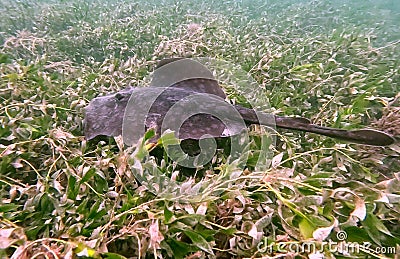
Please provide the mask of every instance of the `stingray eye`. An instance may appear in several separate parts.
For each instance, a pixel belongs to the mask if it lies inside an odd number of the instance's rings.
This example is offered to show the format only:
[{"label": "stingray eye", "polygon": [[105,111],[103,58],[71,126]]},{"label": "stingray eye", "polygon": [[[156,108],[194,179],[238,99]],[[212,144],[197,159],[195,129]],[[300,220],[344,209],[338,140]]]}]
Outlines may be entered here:
[{"label": "stingray eye", "polygon": [[117,101],[121,101],[124,97],[124,95],[120,93],[117,93],[115,94],[115,98]]}]

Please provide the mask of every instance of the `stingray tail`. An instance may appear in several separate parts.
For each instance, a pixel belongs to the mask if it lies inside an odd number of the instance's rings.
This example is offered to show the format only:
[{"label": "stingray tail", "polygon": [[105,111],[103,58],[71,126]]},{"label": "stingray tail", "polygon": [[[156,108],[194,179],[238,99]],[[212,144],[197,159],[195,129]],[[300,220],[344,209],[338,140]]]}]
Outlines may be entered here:
[{"label": "stingray tail", "polygon": [[388,134],[384,133],[384,132],[372,129],[346,130],[342,129],[338,129],[320,126],[311,123],[308,119],[302,118],[291,118],[287,117],[275,116],[276,126],[281,128],[298,130],[303,131],[315,133],[339,139],[356,143],[363,144],[378,146],[386,146],[394,143],[394,138]]}]

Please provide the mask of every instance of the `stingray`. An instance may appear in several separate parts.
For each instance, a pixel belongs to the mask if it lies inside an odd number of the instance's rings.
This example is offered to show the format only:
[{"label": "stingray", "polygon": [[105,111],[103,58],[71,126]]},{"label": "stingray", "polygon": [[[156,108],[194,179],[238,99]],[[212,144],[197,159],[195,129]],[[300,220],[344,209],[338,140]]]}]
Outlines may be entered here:
[{"label": "stingray", "polygon": [[[342,140],[355,143],[378,146],[386,146],[395,142],[393,137],[381,131],[373,129],[365,129],[349,130],[325,127],[314,124],[306,118],[277,116],[261,112],[238,105],[232,105],[226,101],[227,96],[209,71],[201,64],[182,62],[188,59],[168,59],[160,62],[155,71],[158,72],[149,87],[131,87],[118,92],[95,98],[90,102],[85,111],[84,132],[86,139],[90,140],[100,135],[111,136],[123,135],[125,143],[133,144],[136,139],[133,135],[140,136],[148,129],[155,128],[156,134],[155,141],[167,129],[174,130],[179,140],[197,140],[207,137],[221,138],[234,136],[243,131],[249,124],[259,124],[267,126],[315,133]],[[176,64],[170,67],[169,64]]]}]

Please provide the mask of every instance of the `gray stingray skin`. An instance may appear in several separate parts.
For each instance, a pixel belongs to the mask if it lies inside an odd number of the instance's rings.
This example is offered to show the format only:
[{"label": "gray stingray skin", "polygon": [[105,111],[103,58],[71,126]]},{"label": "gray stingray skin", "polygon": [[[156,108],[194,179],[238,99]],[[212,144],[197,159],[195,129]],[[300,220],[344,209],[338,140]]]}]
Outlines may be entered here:
[{"label": "gray stingray skin", "polygon": [[[86,109],[85,124],[85,137],[89,140],[99,135],[112,136],[122,135],[123,121],[129,99],[132,94],[140,94],[137,88],[128,88],[113,94],[99,97],[92,100]],[[226,95],[215,80],[207,79],[187,79],[163,90],[162,94],[158,97],[149,110],[145,123],[146,130],[154,126],[158,135],[160,135],[162,121],[166,114],[171,108],[174,105],[181,100],[194,94],[206,94],[205,99],[209,94],[215,96],[222,103]],[[203,135],[207,134],[213,137],[226,137],[240,132],[244,129],[238,124],[235,130],[227,133],[225,125],[217,118],[209,114],[202,113],[193,116],[186,120],[180,128],[178,135],[179,139],[200,139]],[[207,108],[215,112],[222,108],[212,102],[207,103],[201,103],[197,105],[206,105]],[[255,116],[254,110],[243,108],[246,112]],[[224,114],[224,111],[219,112]]]},{"label": "gray stingray skin", "polygon": [[128,88],[116,93],[111,94],[104,96],[94,98],[85,109],[85,115],[84,128],[85,138],[89,140],[99,135],[112,136],[117,136],[122,134],[122,126],[125,109],[130,97],[134,90],[134,88]]}]

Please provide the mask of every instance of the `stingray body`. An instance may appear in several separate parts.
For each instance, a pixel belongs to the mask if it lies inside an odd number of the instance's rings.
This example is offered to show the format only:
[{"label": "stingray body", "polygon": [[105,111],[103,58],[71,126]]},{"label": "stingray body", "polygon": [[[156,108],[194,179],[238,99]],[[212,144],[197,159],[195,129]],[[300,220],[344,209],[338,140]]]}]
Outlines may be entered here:
[{"label": "stingray body", "polygon": [[[161,133],[165,119],[171,109],[182,103],[181,110],[169,117],[169,125],[178,125],[177,137],[182,140],[192,139],[197,140],[205,136],[212,137],[228,137],[240,133],[248,124],[262,124],[267,126],[311,132],[356,143],[380,146],[391,145],[394,141],[393,137],[383,132],[371,129],[347,130],[324,127],[313,124],[307,119],[276,116],[260,112],[238,105],[231,105],[225,101],[226,96],[215,79],[203,75],[202,78],[190,78],[178,81],[163,87],[162,91],[157,91],[157,97],[153,100],[142,121],[134,121],[130,123],[143,123],[144,130],[155,128],[158,137]],[[85,124],[84,132],[87,139],[91,139],[99,135],[114,136],[122,135],[125,121],[132,114],[139,113],[138,108],[146,105],[147,99],[140,96],[146,88],[129,88],[122,91],[93,99],[86,109]],[[180,118],[179,114],[185,113],[188,109],[183,105],[189,102],[194,114],[190,116]],[[129,105],[132,100],[135,96],[135,105]],[[194,99],[189,98],[194,95],[200,98]],[[152,90],[160,89],[154,86]],[[168,76],[171,73],[163,73]],[[165,61],[162,65],[169,63]]]}]

